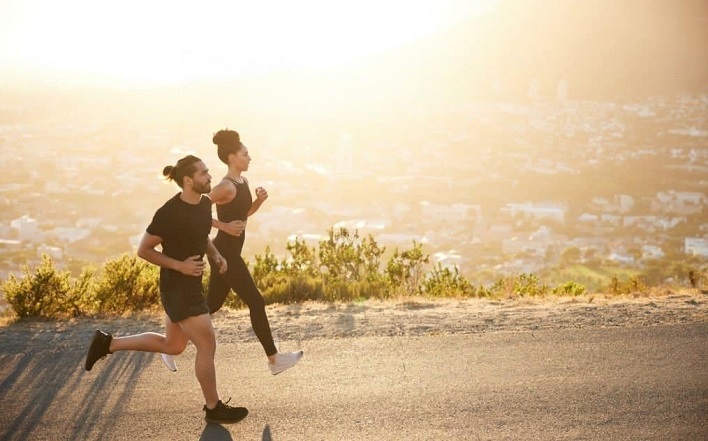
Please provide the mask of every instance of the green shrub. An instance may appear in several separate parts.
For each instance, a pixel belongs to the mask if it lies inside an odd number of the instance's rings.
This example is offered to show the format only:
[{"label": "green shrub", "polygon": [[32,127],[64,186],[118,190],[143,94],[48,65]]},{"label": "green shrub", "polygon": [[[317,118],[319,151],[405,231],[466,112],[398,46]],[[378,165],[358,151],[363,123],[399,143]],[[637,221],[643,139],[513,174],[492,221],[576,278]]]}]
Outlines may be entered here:
[{"label": "green shrub", "polygon": [[384,277],[389,282],[394,295],[414,295],[420,293],[421,285],[425,275],[425,267],[429,262],[429,256],[425,255],[422,250],[422,245],[414,241],[412,249],[400,252],[396,247],[392,256],[387,263],[384,273]]},{"label": "green shrub", "polygon": [[78,278],[71,281],[71,288],[67,297],[67,312],[74,317],[90,315],[96,311],[93,307],[93,290],[94,278],[96,271],[95,267],[91,266],[87,266],[82,269]]},{"label": "green shrub", "polygon": [[[286,248],[291,257],[282,262],[280,265],[284,273],[290,277],[320,277],[319,265],[316,252],[314,247],[308,247],[305,242],[296,238],[294,242],[288,242]],[[265,252],[269,252],[268,248]]]},{"label": "green shrub", "polygon": [[328,239],[320,241],[318,254],[320,269],[325,280],[329,284],[337,281],[357,282],[363,280],[375,280],[379,278],[380,257],[385,252],[385,248],[379,246],[371,236],[361,239],[356,229],[352,234],[345,228],[341,228],[336,231],[332,229],[328,230]]},{"label": "green shrub", "polygon": [[315,278],[302,276],[287,277],[280,277],[275,281],[269,284],[269,287],[263,294],[267,304],[276,303],[291,303],[307,301],[320,301],[324,300],[324,289],[322,280]]},{"label": "green shrub", "polygon": [[[252,272],[252,276],[257,285],[260,290],[265,290],[269,287],[269,283],[275,283],[276,281],[272,280],[272,276],[279,275],[284,275],[282,269],[281,265],[276,256],[271,253],[270,247],[266,247],[264,256],[258,255],[255,256],[255,264]],[[266,280],[267,278],[271,278],[271,280]]]},{"label": "green shrub", "polygon": [[584,294],[586,290],[585,286],[576,283],[576,282],[571,281],[559,285],[552,289],[552,293],[556,295],[567,295],[576,296]]},{"label": "green shrub", "polygon": [[476,290],[465,278],[460,275],[456,266],[452,269],[444,267],[439,263],[422,283],[421,293],[433,297],[471,297],[475,295]]},{"label": "green shrub", "polygon": [[115,260],[107,261],[103,268],[95,285],[93,300],[95,307],[95,311],[101,314],[106,313],[122,314],[129,311],[138,311],[153,308],[160,304],[159,287],[159,267],[140,259],[136,255],[121,255]]},{"label": "green shrub", "polygon": [[323,289],[323,300],[330,302],[346,302],[354,300],[358,297],[358,291],[356,294],[354,289],[354,283],[334,278],[329,280],[325,279]]},{"label": "green shrub", "polygon": [[1,287],[8,302],[19,318],[40,317],[52,318],[67,315],[81,315],[84,311],[80,306],[85,286],[86,279],[82,279],[82,284],[72,284],[69,271],[60,272],[56,269],[52,260],[48,255],[42,254],[41,262],[32,273],[27,264],[23,268],[23,276],[20,280],[11,274]]},{"label": "green shrub", "polygon": [[484,297],[511,297],[518,296],[522,297],[543,296],[549,293],[549,287],[545,284],[540,284],[537,276],[533,274],[524,273],[505,277],[500,279],[489,287],[480,291],[480,295]]},{"label": "green shrub", "polygon": [[549,290],[548,285],[540,283],[538,278],[535,274],[522,273],[516,277],[514,285],[514,292],[522,297],[527,296],[542,296],[547,294]]},{"label": "green shrub", "polygon": [[610,284],[606,289],[610,294],[617,295],[621,295],[634,294],[646,291],[647,288],[643,281],[638,277],[631,277],[625,282],[621,282],[616,275],[612,277]]}]

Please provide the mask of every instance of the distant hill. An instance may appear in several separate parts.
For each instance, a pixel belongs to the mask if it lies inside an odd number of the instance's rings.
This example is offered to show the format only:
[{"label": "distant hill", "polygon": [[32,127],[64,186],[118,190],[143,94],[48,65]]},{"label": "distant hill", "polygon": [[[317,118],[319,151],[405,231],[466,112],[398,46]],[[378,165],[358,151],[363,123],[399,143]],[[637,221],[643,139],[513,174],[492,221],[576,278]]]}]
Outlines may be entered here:
[{"label": "distant hill", "polygon": [[[446,32],[378,57],[374,63],[382,72],[395,65],[403,78],[397,78],[393,84],[417,84],[419,92],[427,96],[441,95],[451,98],[522,98],[527,96],[529,81],[538,79],[541,94],[554,95],[559,80],[564,79],[568,82],[570,98],[592,98],[631,97],[662,94],[708,92],[708,0],[502,0],[495,14],[470,19]],[[502,90],[493,91],[491,85],[496,81]]]}]

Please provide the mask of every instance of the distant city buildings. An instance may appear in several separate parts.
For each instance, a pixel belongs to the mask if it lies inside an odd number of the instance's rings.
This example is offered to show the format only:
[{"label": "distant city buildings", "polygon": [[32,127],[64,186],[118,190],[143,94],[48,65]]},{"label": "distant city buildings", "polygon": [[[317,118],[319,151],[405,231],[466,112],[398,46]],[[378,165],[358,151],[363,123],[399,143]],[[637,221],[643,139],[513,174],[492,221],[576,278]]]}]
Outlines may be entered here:
[{"label": "distant city buildings", "polygon": [[20,241],[23,242],[32,242],[41,240],[42,238],[39,233],[38,223],[37,219],[29,217],[28,215],[23,215],[23,216],[10,222],[10,226],[16,230]]},{"label": "distant city buildings", "polygon": [[[306,139],[299,146],[285,136],[273,134],[262,149],[252,148],[257,156],[248,175],[252,185],[265,185],[270,199],[249,222],[246,253],[260,254],[267,245],[283,254],[285,242],[297,238],[315,246],[329,228],[345,228],[371,235],[388,250],[410,248],[414,242],[423,244],[435,263],[469,273],[482,270],[499,273],[536,270],[558,262],[566,248],[578,248],[581,263],[606,260],[641,269],[646,262],[678,254],[707,258],[708,224],[700,220],[707,205],[708,178],[700,179],[702,170],[708,171],[708,133],[704,133],[708,97],[673,101],[649,100],[639,103],[575,102],[568,99],[568,84],[560,80],[554,96],[525,104],[506,102],[464,104],[458,109],[446,109],[444,122],[420,135],[363,142],[363,134],[347,130],[333,134],[326,149]],[[161,168],[204,139],[142,129],[125,135],[126,140],[113,140],[114,131],[97,127],[62,127],[58,135],[50,125],[25,137],[28,127],[3,130],[0,123],[0,141],[7,170],[19,175],[0,184],[0,202],[5,218],[0,217],[0,247],[9,255],[49,254],[57,260],[78,259],[103,262],[114,251],[134,252],[155,207],[179,190],[159,177]],[[674,177],[699,176],[698,180],[675,182],[664,176],[651,182],[652,191],[635,191],[606,182],[585,181],[588,171],[609,168],[630,174],[632,160],[659,163]],[[583,199],[545,194],[531,191],[537,181],[550,191],[556,186],[584,185]],[[0,272],[16,270],[23,263],[9,258],[0,265]],[[125,150],[117,156],[95,147],[105,142]],[[55,138],[60,154],[48,155],[40,148]],[[223,169],[212,157],[212,175],[218,180]],[[211,145],[195,154],[207,158],[214,155]],[[541,93],[540,84],[530,84],[528,94]],[[642,130],[655,130],[644,137]]]},{"label": "distant city buildings", "polygon": [[708,238],[702,237],[703,238],[689,237],[684,239],[684,250],[687,255],[704,257],[708,257]]}]

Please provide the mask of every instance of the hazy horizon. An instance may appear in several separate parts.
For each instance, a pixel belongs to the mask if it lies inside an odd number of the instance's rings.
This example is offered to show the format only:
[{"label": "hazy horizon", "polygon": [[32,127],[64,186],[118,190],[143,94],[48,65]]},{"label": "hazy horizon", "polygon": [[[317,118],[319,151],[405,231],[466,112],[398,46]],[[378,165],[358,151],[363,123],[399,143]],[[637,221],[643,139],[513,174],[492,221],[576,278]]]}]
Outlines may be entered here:
[{"label": "hazy horizon", "polygon": [[121,3],[120,7],[81,0],[70,0],[59,4],[44,0],[21,2],[0,2],[0,15],[5,17],[5,27],[0,32],[0,66],[20,85],[28,80],[67,85],[89,84],[103,86],[113,85],[151,87],[209,81],[219,81],[272,73],[283,69],[309,71],[358,62],[370,55],[434,34],[471,16],[486,14],[495,9],[497,0],[434,0],[375,2],[370,0],[336,4],[319,0],[262,4],[250,2],[208,0],[195,7],[191,3],[158,1],[146,2],[129,1]]},{"label": "hazy horizon", "polygon": [[708,3],[700,0],[656,1],[621,0],[584,2],[541,0],[532,6],[517,0],[438,1],[330,3],[312,0],[294,5],[284,2],[271,8],[238,2],[207,1],[189,9],[187,4],[126,2],[119,8],[75,0],[57,4],[43,0],[11,2],[0,2],[4,25],[0,33],[0,91],[4,94],[85,90],[98,91],[153,91],[174,97],[200,93],[219,86],[253,100],[310,101],[309,106],[331,106],[345,99],[379,96],[376,102],[418,99],[422,105],[452,98],[456,93],[472,100],[497,96],[525,97],[531,81],[538,82],[541,93],[554,95],[560,80],[569,82],[569,96],[578,98],[708,91]]}]

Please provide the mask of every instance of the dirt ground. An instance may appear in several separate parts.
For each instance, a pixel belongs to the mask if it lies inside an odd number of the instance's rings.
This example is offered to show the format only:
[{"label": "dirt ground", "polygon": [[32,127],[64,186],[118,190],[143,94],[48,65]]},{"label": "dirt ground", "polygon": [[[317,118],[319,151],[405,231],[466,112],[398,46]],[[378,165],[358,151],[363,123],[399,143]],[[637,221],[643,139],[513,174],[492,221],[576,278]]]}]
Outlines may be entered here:
[{"label": "dirt ground", "polygon": [[[482,333],[500,331],[518,331],[596,327],[641,326],[700,323],[708,321],[708,295],[698,290],[687,290],[681,293],[669,293],[662,295],[613,296],[589,295],[573,297],[519,298],[498,300],[478,299],[441,299],[409,298],[383,301],[377,300],[333,304],[315,302],[269,305],[267,311],[276,340],[300,341],[312,339],[375,336],[410,336]],[[105,324],[108,328],[120,329],[121,334],[146,331],[159,331],[163,326],[163,313],[142,313],[120,318],[112,317],[103,319],[87,318],[58,321],[27,320],[13,323],[6,318],[4,325],[0,326],[0,335],[6,343],[22,344],[22,339],[31,339],[32,332],[81,332],[83,327],[95,328]],[[213,317],[219,340],[223,342],[255,342],[247,309],[232,309],[224,308]]]}]

